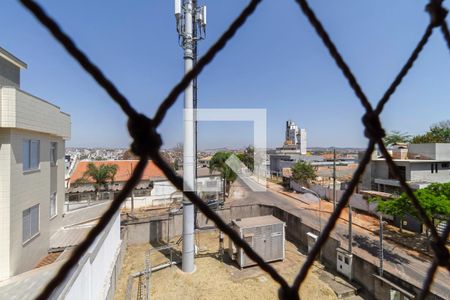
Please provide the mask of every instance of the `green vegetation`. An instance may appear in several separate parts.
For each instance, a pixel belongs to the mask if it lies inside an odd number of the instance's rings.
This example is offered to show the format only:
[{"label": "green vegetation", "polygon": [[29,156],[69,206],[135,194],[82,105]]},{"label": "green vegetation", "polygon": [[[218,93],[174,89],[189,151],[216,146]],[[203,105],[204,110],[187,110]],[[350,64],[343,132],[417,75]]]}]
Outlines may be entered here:
[{"label": "green vegetation", "polygon": [[413,137],[411,141],[413,143],[450,143],[450,120],[446,120],[433,125],[430,127],[429,131],[422,135],[418,135]]},{"label": "green vegetation", "polygon": [[411,141],[411,135],[407,134],[408,133],[403,133],[399,131],[391,131],[390,133],[386,135],[383,139],[384,144],[387,146],[392,145],[398,143],[407,143]]},{"label": "green vegetation", "polygon": [[412,136],[406,133],[403,133],[399,131],[392,131],[383,138],[383,141],[386,146],[392,145],[396,143],[411,143],[415,144],[426,143],[450,143],[450,120],[446,120],[432,125],[429,130],[425,133],[420,135]]},{"label": "green vegetation", "polygon": [[245,152],[237,154],[238,159],[249,169],[252,171],[254,171],[254,149],[252,146],[248,146],[244,151]]},{"label": "green vegetation", "polygon": [[107,182],[110,181],[114,182],[114,178],[117,173],[118,167],[116,164],[102,164],[97,167],[94,163],[89,163],[86,170],[83,175],[83,177],[77,180],[77,183],[84,183],[88,182],[89,176],[94,182],[94,186],[96,193],[96,200],[99,200],[99,192],[102,187],[107,188]]},{"label": "green vegetation", "polygon": [[[417,190],[414,193],[429,218],[433,219],[437,217],[444,218],[450,217],[450,182],[448,183],[434,183],[425,188]],[[399,217],[402,221],[408,214],[419,220],[421,220],[415,208],[405,193],[400,195],[400,196],[390,200],[383,200],[378,197],[372,198],[368,201],[374,202],[378,202],[377,210],[382,213]]]},{"label": "green vegetation", "polygon": [[314,167],[310,165],[311,164],[305,162],[299,161],[292,168],[292,178],[298,183],[302,185],[308,185],[309,181],[315,179],[317,175],[316,174]]},{"label": "green vegetation", "polygon": [[176,171],[180,169],[179,163],[180,165],[180,163],[178,159],[175,159],[174,164],[174,170]]},{"label": "green vegetation", "polygon": [[235,181],[237,177],[236,173],[226,164],[227,159],[234,153],[230,152],[224,151],[220,151],[215,153],[213,157],[211,158],[209,167],[210,169],[210,174],[214,171],[218,171],[224,179],[224,192],[228,190],[231,183]]}]

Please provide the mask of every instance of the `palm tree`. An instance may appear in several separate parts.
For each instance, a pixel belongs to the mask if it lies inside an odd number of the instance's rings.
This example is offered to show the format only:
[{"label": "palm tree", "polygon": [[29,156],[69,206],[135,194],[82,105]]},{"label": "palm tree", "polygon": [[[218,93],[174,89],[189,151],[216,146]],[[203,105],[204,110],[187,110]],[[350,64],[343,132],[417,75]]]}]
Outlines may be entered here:
[{"label": "palm tree", "polygon": [[231,152],[227,152],[221,151],[216,153],[215,153],[213,157],[211,158],[209,167],[210,169],[210,174],[214,171],[218,171],[222,174],[221,175],[224,180],[224,199],[227,186],[227,183],[230,184],[235,180],[236,180],[237,176],[234,172],[226,163],[227,159],[233,154]]},{"label": "palm tree", "polygon": [[96,194],[96,200],[99,201],[99,193],[101,188],[103,187],[107,189],[108,187],[107,185],[108,181],[114,182],[114,178],[117,172],[118,168],[117,164],[100,164],[98,167],[92,162],[88,164],[87,169],[84,173],[82,178],[79,179],[78,182],[86,182],[89,177],[94,181],[94,186]]}]

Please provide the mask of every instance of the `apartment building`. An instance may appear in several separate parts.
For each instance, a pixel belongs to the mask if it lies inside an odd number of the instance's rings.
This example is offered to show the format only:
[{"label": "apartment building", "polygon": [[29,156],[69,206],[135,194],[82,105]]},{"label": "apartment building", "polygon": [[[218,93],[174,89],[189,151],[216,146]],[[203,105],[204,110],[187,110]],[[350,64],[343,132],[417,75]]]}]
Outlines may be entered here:
[{"label": "apartment building", "polygon": [[34,268],[39,260],[46,256],[49,246],[50,236],[61,227],[62,221],[64,198],[64,183],[65,163],[64,159],[65,141],[70,138],[71,119],[69,115],[61,111],[60,108],[44,100],[29,94],[21,89],[20,80],[21,71],[27,68],[26,64],[5,50],[0,47],[0,242],[0,281]]},{"label": "apartment building", "polygon": [[[397,145],[390,151],[395,163],[399,167],[401,175],[409,184],[414,189],[424,188],[431,183],[441,183],[450,182],[450,143],[433,143],[429,144],[419,144]],[[374,153],[370,163],[367,167],[362,179],[361,186],[361,190],[370,190],[389,193],[401,193],[400,183],[395,177],[389,169],[384,158]]]}]

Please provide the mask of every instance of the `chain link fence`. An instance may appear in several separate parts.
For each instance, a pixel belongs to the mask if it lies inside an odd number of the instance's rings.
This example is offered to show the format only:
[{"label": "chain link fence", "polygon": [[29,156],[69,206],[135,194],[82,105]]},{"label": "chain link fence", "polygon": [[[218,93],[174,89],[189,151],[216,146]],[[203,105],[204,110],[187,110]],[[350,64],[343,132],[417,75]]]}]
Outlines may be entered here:
[{"label": "chain link fence", "polygon": [[[432,237],[431,246],[434,252],[434,258],[417,299],[424,299],[428,293],[438,266],[444,267],[450,272],[450,255],[445,243],[450,230],[450,221],[447,224],[441,237],[423,209],[388,152],[382,140],[385,135],[379,117],[385,106],[411,68],[434,31],[440,29],[448,48],[450,49],[450,33],[446,21],[447,11],[442,5],[444,0],[430,0],[425,9],[430,16],[430,21],[417,45],[404,65],[375,107],[372,106],[349,67],[344,60],[328,34],[306,0],[295,0],[313,27],[351,87],[365,110],[362,120],[368,142],[367,148],[348,186],[295,279],[292,286],[270,265],[265,262],[252,248],[193,192],[183,192],[185,196],[222,231],[254,261],[280,285],[279,299],[299,299],[298,291],[321,248],[329,236],[343,210],[346,206],[368,163],[376,145],[384,156],[391,172],[399,181],[424,224],[429,228]],[[138,182],[149,159],[153,160],[174,186],[183,191],[183,180],[162,158],[159,152],[162,142],[157,130],[169,109],[191,81],[199,75],[202,71],[226,45],[254,12],[262,0],[251,0],[223,34],[197,63],[191,71],[184,76],[161,103],[155,115],[151,118],[139,113],[132,107],[127,99],[93,62],[78,48],[74,42],[42,8],[32,0],[19,0],[40,22],[66,50],[93,78],[121,108],[128,118],[128,129],[133,141],[131,147],[133,152],[141,158],[130,179],[86,238],[74,251],[72,255],[40,294],[37,299],[48,299],[54,290],[66,277],[98,235],[105,227]]]}]

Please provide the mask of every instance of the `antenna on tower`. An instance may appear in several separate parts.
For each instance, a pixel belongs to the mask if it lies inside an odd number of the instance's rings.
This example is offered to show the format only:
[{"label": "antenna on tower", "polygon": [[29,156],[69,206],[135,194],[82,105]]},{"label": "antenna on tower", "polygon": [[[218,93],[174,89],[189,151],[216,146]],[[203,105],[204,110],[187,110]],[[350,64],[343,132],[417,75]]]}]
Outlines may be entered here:
[{"label": "antenna on tower", "polygon": [[[205,5],[203,6],[193,7],[190,12],[190,16],[192,19],[193,25],[197,30],[193,31],[194,35],[190,37],[195,41],[202,40],[206,37],[207,9]],[[186,23],[187,1],[191,6],[193,1],[183,0],[174,0],[174,12],[176,20],[176,28],[179,35],[180,39],[187,39],[186,32]],[[181,43],[182,47],[185,47],[184,43]]]}]

